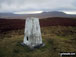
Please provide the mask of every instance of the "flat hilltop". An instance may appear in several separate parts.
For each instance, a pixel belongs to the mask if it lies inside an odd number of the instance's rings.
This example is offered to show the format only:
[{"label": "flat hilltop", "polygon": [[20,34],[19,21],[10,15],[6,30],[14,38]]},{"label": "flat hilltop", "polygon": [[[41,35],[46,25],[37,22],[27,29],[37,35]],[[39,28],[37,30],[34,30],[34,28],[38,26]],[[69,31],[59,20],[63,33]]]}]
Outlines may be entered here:
[{"label": "flat hilltop", "polygon": [[21,43],[22,43],[24,38],[24,34],[25,20],[23,19],[0,19],[0,57],[60,57],[60,52],[76,52],[76,19],[74,18],[66,18],[55,17],[51,18],[47,18],[38,20],[40,21],[41,30],[41,34],[43,41],[44,44],[45,42],[45,46],[38,49],[32,50],[31,50],[27,47],[26,46],[22,46]]}]

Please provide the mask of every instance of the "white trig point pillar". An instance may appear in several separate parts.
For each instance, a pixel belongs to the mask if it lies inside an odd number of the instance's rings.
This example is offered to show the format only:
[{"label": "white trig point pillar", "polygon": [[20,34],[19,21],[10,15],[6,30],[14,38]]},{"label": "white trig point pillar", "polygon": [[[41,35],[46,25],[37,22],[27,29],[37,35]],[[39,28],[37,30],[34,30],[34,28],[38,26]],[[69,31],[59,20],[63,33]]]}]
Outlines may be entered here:
[{"label": "white trig point pillar", "polygon": [[44,46],[43,42],[42,44],[41,30],[40,29],[39,18],[30,17],[26,19],[25,28],[24,34],[24,38],[23,43],[31,48],[40,47],[40,46]]}]

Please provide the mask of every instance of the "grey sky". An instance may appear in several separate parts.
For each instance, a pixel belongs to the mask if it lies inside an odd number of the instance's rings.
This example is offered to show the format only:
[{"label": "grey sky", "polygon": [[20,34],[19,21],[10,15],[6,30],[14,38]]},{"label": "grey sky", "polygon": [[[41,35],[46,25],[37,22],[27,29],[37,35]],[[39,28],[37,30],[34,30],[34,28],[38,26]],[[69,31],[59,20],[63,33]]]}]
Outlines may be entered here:
[{"label": "grey sky", "polygon": [[0,0],[0,12],[8,12],[21,11],[51,11],[55,10],[66,11],[76,11],[76,0]]}]

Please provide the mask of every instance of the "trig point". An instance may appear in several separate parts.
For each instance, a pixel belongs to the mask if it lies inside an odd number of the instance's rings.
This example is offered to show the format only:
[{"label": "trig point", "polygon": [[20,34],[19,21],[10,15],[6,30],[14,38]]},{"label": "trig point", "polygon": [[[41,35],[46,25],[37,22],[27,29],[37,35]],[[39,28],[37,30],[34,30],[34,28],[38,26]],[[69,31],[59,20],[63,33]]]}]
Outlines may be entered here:
[{"label": "trig point", "polygon": [[39,48],[40,46],[44,46],[43,42],[42,44],[41,30],[40,29],[39,18],[29,17],[30,18],[26,18],[25,27],[24,36],[23,45],[26,45],[31,48]]}]

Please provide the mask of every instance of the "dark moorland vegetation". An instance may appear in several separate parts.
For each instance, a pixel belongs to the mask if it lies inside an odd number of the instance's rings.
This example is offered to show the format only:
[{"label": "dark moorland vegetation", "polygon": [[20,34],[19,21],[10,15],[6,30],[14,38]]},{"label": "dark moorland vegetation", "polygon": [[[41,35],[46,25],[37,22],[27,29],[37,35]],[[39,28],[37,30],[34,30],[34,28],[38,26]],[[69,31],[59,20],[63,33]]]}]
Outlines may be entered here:
[{"label": "dark moorland vegetation", "polygon": [[[53,18],[40,19],[39,22],[40,20],[40,25],[41,27],[52,26],[59,26],[57,25],[64,26],[76,26],[76,18],[67,18],[55,17],[51,17]],[[6,32],[4,31],[14,30],[21,29],[25,27],[25,20],[23,19],[4,19],[0,18],[0,32],[4,32],[2,31]]]}]

